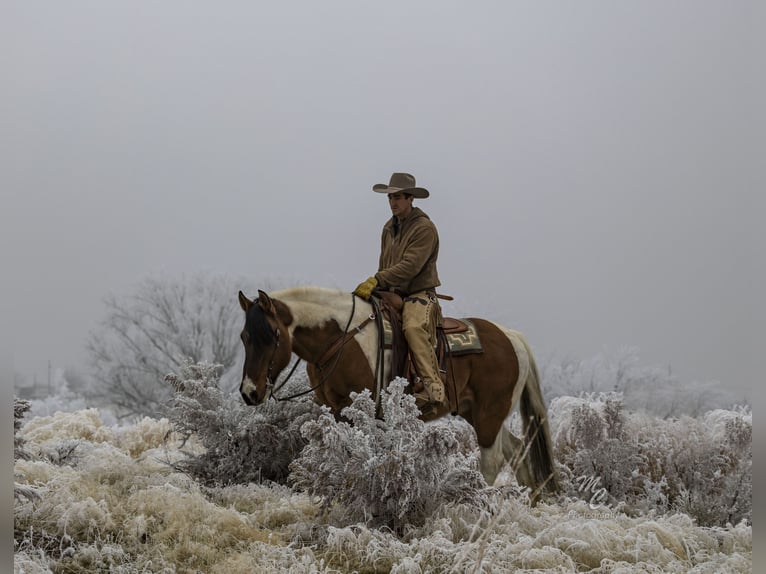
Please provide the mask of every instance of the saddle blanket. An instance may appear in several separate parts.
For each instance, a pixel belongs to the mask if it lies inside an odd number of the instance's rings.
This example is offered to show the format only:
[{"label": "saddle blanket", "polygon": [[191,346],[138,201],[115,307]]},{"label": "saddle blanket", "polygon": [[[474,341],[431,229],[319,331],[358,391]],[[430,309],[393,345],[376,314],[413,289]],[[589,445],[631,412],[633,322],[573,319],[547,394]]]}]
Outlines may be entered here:
[{"label": "saddle blanket", "polygon": [[[469,319],[462,319],[460,320],[468,326],[468,330],[460,333],[451,333],[446,335],[447,341],[451,352],[453,356],[474,353],[482,353],[483,349],[478,334],[474,325]],[[385,348],[390,349],[393,341],[392,327],[390,322],[385,318],[383,322],[384,330],[384,342]]]}]

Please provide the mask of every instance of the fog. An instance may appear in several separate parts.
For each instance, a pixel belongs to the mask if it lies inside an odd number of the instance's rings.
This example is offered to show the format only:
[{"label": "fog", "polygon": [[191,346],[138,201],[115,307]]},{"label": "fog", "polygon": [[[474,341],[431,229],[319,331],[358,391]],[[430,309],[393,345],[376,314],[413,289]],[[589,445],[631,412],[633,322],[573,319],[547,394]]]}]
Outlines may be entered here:
[{"label": "fog", "polygon": [[3,95],[0,99],[0,236],[3,275],[2,318],[16,373],[43,381],[48,367],[83,366],[85,338],[102,316],[104,295],[127,292],[147,275],[207,272],[264,280],[271,278],[351,289],[376,270],[381,226],[390,215],[385,197],[370,190],[398,170],[412,173],[432,197],[415,201],[439,226],[441,291],[456,297],[444,310],[452,316],[484,316],[526,333],[537,355],[585,357],[626,345],[639,347],[644,363],[666,366],[685,381],[715,381],[745,396],[756,383],[756,354],[763,348],[764,234],[756,225],[762,214],[763,113],[762,50],[756,2],[418,3],[164,2],[14,2],[6,7],[0,26]]}]

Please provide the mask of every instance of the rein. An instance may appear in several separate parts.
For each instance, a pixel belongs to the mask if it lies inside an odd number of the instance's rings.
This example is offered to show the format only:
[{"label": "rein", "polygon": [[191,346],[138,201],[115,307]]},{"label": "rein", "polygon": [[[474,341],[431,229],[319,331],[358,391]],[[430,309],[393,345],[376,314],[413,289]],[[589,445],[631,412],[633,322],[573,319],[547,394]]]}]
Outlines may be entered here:
[{"label": "rein", "polygon": [[381,395],[384,382],[384,355],[385,351],[384,338],[383,313],[381,311],[379,301],[375,298],[371,298],[370,301],[373,307],[374,311],[370,318],[376,318],[376,324],[379,335],[375,369],[373,383],[374,387],[373,391],[373,395],[375,403],[375,417],[379,419],[382,418],[382,414]]},{"label": "rein", "polygon": [[[277,401],[286,400],[300,396],[307,393],[303,392],[299,393],[290,397],[284,398],[281,399],[275,396],[276,391],[280,390],[290,379],[301,361],[300,357],[298,357],[289,373],[285,379],[281,383],[271,386],[270,391],[269,398],[277,400]],[[270,364],[269,370],[271,370],[271,366]]]}]

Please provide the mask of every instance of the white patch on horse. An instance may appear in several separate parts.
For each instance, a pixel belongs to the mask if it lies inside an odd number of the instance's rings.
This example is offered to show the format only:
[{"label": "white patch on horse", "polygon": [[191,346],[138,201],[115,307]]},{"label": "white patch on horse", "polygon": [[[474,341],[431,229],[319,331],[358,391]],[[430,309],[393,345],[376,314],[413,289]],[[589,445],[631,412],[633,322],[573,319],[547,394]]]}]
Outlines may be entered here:
[{"label": "white patch on horse", "polygon": [[519,375],[514,388],[512,396],[511,409],[518,404],[525,386],[531,368],[529,355],[523,334],[519,332],[495,323],[492,323],[508,337],[513,347],[518,360],[519,368]]},{"label": "white patch on horse", "polygon": [[252,392],[253,394],[256,390],[256,386],[254,382],[248,376],[244,376],[246,377],[242,380],[241,387],[241,392],[249,396]]},{"label": "white patch on horse", "polygon": [[[354,302],[351,293],[335,289],[305,285],[274,292],[270,296],[286,304],[293,315],[293,322],[288,328],[292,337],[295,327],[320,327],[330,321],[334,321],[342,330],[348,325],[349,332],[360,325],[372,314],[372,305],[358,298]],[[370,323],[354,336],[369,363],[371,371],[374,376],[378,341],[377,331],[374,322]],[[385,376],[384,381],[388,381],[390,372],[390,352],[386,351],[384,358]]]},{"label": "white patch on horse", "polygon": [[488,448],[480,447],[480,470],[486,481],[489,486],[493,485],[499,473],[506,461],[503,452],[502,443],[503,445],[503,436],[507,431],[502,425],[492,445]]},{"label": "white patch on horse", "polygon": [[[361,331],[354,336],[356,340],[368,361],[370,367],[371,373],[375,376],[379,335],[375,321],[372,321]],[[384,351],[382,362],[384,387],[386,387],[391,378],[391,352],[389,348]],[[370,306],[370,313],[372,311]]]}]

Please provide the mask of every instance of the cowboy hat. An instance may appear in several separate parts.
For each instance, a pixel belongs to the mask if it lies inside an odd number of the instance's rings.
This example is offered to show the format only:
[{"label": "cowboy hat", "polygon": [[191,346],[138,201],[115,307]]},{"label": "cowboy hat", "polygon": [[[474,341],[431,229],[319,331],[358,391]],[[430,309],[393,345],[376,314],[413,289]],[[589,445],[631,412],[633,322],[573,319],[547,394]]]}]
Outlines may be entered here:
[{"label": "cowboy hat", "polygon": [[390,194],[400,192],[411,195],[416,198],[425,198],[429,197],[429,192],[424,188],[415,186],[416,182],[413,175],[406,173],[393,173],[391,177],[388,185],[384,184],[375,184],[372,189],[376,192]]}]

